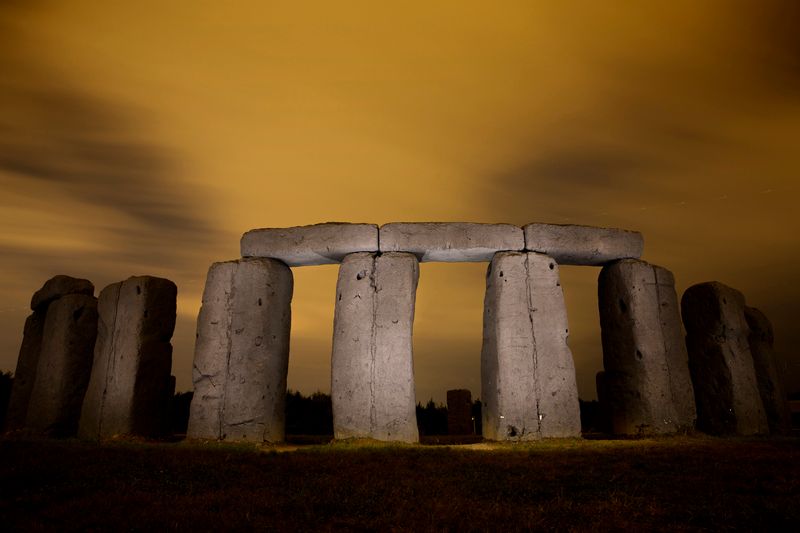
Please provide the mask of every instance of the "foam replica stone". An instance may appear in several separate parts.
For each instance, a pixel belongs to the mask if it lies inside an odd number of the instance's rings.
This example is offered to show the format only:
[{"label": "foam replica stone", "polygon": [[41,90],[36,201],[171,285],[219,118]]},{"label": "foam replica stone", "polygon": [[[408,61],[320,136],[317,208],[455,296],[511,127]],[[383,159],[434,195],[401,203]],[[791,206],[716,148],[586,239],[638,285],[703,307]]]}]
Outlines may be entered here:
[{"label": "foam replica stone", "polygon": [[175,327],[177,287],[170,280],[148,276],[140,276],[110,285],[101,291],[98,304],[99,322],[90,381],[83,404],[79,430],[79,437],[92,439],[122,434],[157,436],[164,431],[163,414],[168,410],[170,402],[170,375],[172,360],[172,346],[170,342]]},{"label": "foam replica stone", "polygon": [[41,346],[45,320],[45,311],[36,311],[27,317],[24,327],[23,338],[18,357],[6,418],[6,430],[22,429],[25,424],[30,398],[35,380]]},{"label": "foam replica stone", "polygon": [[524,235],[519,227],[506,224],[450,223],[391,223],[380,227],[380,252],[400,251],[414,254],[420,262],[473,262],[490,261],[497,251],[524,250]]},{"label": "foam replica stone", "polygon": [[25,426],[33,431],[57,437],[73,436],[77,431],[82,403],[90,375],[92,364],[92,352],[97,332],[97,298],[84,294],[67,294],[48,304],[42,336],[42,342],[33,386],[30,397]]},{"label": "foam replica stone", "polygon": [[419,438],[416,420],[412,343],[412,333],[416,293],[419,271],[417,259],[412,254],[387,252],[381,255],[370,253],[358,253],[347,256],[342,263],[338,277],[334,321],[331,392],[332,398],[334,435],[336,439],[357,438],[370,438],[387,441],[417,442]]},{"label": "foam replica stone", "polygon": [[774,351],[774,335],[771,323],[761,311],[752,307],[745,307],[745,318],[750,329],[748,339],[753,359],[756,376],[760,394],[771,433],[783,434],[789,432],[791,428],[791,418],[786,395],[778,368],[776,355]]},{"label": "foam replica stone", "polygon": [[620,259],[641,257],[644,244],[642,234],[638,232],[612,228],[605,228],[575,225],[564,225],[534,223],[524,226],[525,250],[544,253],[554,258],[557,263],[564,265],[586,265],[593,266],[602,265]]},{"label": "foam replica stone", "polygon": [[692,286],[684,293],[681,303],[683,321],[687,332],[686,338],[691,372],[697,406],[697,428],[712,435],[729,433],[747,435],[768,432],[767,421],[757,383],[753,361],[748,340],[749,329],[744,314],[745,301],[743,295],[738,291],[718,282],[707,282]]},{"label": "foam replica stone", "polygon": [[688,356],[683,337],[673,275],[666,269],[642,261],[627,259],[607,265],[601,270],[598,282],[598,297],[605,373],[603,377],[609,390],[604,399],[608,404],[612,432],[618,434],[661,434],[693,429],[696,416],[694,397],[688,363]]},{"label": "foam replica stone", "polygon": [[284,440],[286,381],[288,366],[293,281],[291,270],[281,261],[263,258],[255,258],[213,264],[209,270],[198,320],[193,372],[194,393],[190,409],[188,436],[194,438],[276,442]]},{"label": "foam replica stone", "polygon": [[241,239],[241,253],[243,257],[265,257],[277,259],[291,266],[301,266],[339,263],[348,254],[361,251],[374,252],[378,251],[378,226],[370,224],[325,223],[298,227],[256,229],[246,232]]},{"label": "foam replica stone", "polygon": [[558,267],[554,259],[543,254],[511,252],[501,252],[494,256],[488,271],[484,312],[483,345],[481,357],[483,437],[492,440],[531,440],[546,437],[579,437],[581,430],[579,406],[574,365],[568,343],[568,324]]}]

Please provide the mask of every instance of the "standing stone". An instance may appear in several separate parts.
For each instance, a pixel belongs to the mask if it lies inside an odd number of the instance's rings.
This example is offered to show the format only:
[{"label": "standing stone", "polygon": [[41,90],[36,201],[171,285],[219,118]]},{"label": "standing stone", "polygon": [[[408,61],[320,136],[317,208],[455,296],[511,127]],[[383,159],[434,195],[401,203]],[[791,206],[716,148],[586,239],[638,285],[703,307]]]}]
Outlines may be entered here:
[{"label": "standing stone", "polygon": [[447,411],[448,435],[472,435],[474,431],[471,408],[472,408],[471,391],[463,389],[447,390]]},{"label": "standing stone", "polygon": [[750,332],[748,339],[753,359],[760,394],[764,407],[769,427],[771,433],[784,434],[791,430],[791,416],[785,391],[778,368],[776,355],[774,351],[774,335],[771,323],[761,311],[752,307],[745,307],[745,316]]},{"label": "standing stone", "polygon": [[613,433],[626,435],[659,434],[672,433],[693,428],[696,416],[694,397],[688,365],[688,355],[683,341],[674,278],[668,270],[642,261],[629,259],[609,264],[602,269],[598,281],[598,295],[606,386],[608,390],[607,401]]},{"label": "standing stone", "polygon": [[91,377],[83,405],[79,431],[79,437],[93,439],[125,434],[145,436],[157,436],[163,433],[163,415],[169,407],[169,383],[172,359],[172,346],[170,342],[175,327],[177,286],[169,280],[146,275],[110,285],[101,291],[98,304],[99,322]]},{"label": "standing stone", "polygon": [[604,433],[612,433],[610,400],[610,393],[609,389],[610,381],[606,371],[599,371],[596,375],[596,391],[598,399],[598,413],[595,422],[597,430]]},{"label": "standing stone", "polygon": [[31,310],[45,311],[49,303],[67,294],[81,294],[91,296],[94,294],[94,286],[89,280],[62,275],[57,275],[45,282],[42,288],[37,291],[32,297],[31,304]]},{"label": "standing stone", "polygon": [[419,438],[416,420],[412,343],[412,334],[416,291],[419,274],[418,262],[414,255],[407,253],[355,253],[344,258],[338,276],[334,322],[331,388],[335,439],[370,438],[389,441],[417,442]]},{"label": "standing stone", "polygon": [[707,282],[692,286],[684,293],[681,304],[683,320],[686,327],[690,369],[697,403],[697,429],[712,434],[732,433],[744,435],[767,433],[768,425],[757,383],[753,361],[748,340],[749,329],[744,314],[745,300],[743,295],[738,291],[718,282]]},{"label": "standing stone", "polygon": [[283,262],[265,258],[254,258],[213,264],[209,271],[198,321],[193,372],[194,393],[190,409],[188,436],[194,438],[278,442],[284,439],[286,381],[288,366],[293,280],[291,271]]},{"label": "standing stone", "polygon": [[24,428],[31,394],[35,380],[42,340],[46,311],[36,311],[27,317],[24,327],[23,338],[18,357],[6,419],[6,430],[15,430]]},{"label": "standing stone", "polygon": [[71,437],[77,432],[82,402],[88,385],[92,364],[92,352],[97,332],[97,298],[84,294],[68,294],[53,301],[48,305],[34,384],[31,393],[25,426],[33,431],[56,437]]},{"label": "standing stone", "polygon": [[533,253],[503,252],[495,255],[488,269],[484,312],[483,345],[481,358],[483,437],[493,440],[529,440],[551,437],[579,437],[581,430],[580,413],[574,365],[568,343],[568,324],[562,289],[560,285],[558,265],[548,255]]}]

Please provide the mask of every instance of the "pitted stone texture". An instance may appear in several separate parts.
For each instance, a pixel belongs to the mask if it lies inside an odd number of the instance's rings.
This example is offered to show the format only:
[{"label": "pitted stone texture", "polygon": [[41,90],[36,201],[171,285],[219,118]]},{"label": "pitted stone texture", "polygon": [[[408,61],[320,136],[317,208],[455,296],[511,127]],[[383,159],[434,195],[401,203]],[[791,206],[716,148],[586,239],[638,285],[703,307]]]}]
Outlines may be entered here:
[{"label": "pitted stone texture", "polygon": [[82,403],[89,380],[92,364],[92,352],[97,332],[97,299],[92,296],[80,294],[68,294],[50,303],[47,309],[35,379],[30,399],[25,426],[33,431],[56,437],[70,437],[77,432]]},{"label": "pitted stone texture", "polygon": [[335,439],[370,438],[387,441],[417,442],[419,438],[416,420],[413,365],[412,336],[416,291],[419,273],[418,261],[412,254],[391,252],[382,254],[358,253],[347,256],[342,263],[338,278],[334,322],[331,388]]},{"label": "pitted stone texture", "polygon": [[449,435],[471,435],[475,432],[472,418],[472,406],[471,391],[464,389],[447,390],[447,426]]},{"label": "pitted stone texture", "polygon": [[744,316],[745,298],[739,291],[717,282],[707,282],[692,286],[684,293],[681,303],[683,321],[686,328],[690,368],[697,406],[697,427],[702,431],[713,434],[735,434],[748,435],[768,432],[768,426],[756,379],[753,361],[748,340],[749,329]]},{"label": "pitted stone texture", "polygon": [[638,232],[612,228],[605,228],[575,225],[564,225],[533,223],[524,226],[525,247],[527,251],[539,252],[549,255],[562,265],[581,265],[598,266],[620,259],[641,257],[644,245],[642,234]]},{"label": "pitted stone texture", "polygon": [[193,373],[194,393],[190,409],[188,436],[194,438],[278,442],[284,440],[286,381],[288,366],[293,281],[291,270],[281,261],[263,258],[255,258],[213,264],[209,271],[198,321]]},{"label": "pitted stone texture", "polygon": [[642,261],[628,259],[606,265],[601,271],[598,282],[598,295],[605,375],[609,393],[605,399],[608,403],[613,433],[627,435],[665,434],[693,429],[696,417],[694,398],[688,363],[688,355],[684,343],[673,276],[668,270]]},{"label": "pitted stone texture", "polygon": [[785,391],[778,368],[777,359],[774,349],[774,335],[772,325],[766,316],[758,309],[751,307],[745,307],[745,318],[750,329],[748,340],[753,358],[755,372],[770,431],[776,434],[785,434],[791,430],[791,416],[788,405]]},{"label": "pitted stone texture", "polygon": [[505,224],[449,223],[391,223],[380,227],[380,252],[406,252],[414,254],[420,262],[477,262],[490,261],[496,252],[511,250],[519,251],[524,249],[524,235],[519,227]]},{"label": "pitted stone texture", "polygon": [[568,344],[568,324],[558,266],[554,259],[542,254],[509,252],[495,254],[488,270],[484,311],[483,344],[481,359],[483,437],[492,440],[531,440],[550,437],[574,437],[580,435],[581,429],[578,397],[573,359]]},{"label": "pitted stone texture", "polygon": [[46,281],[41,289],[34,293],[31,302],[31,309],[36,310],[44,310],[49,303],[67,294],[82,294],[90,296],[94,295],[94,286],[89,280],[76,278],[64,275],[58,275]]},{"label": "pitted stone texture", "polygon": [[377,225],[367,224],[333,223],[325,223],[299,227],[254,229],[244,234],[241,240],[241,253],[243,257],[264,257],[277,259],[291,266],[302,266],[340,263],[346,255],[356,252],[375,252],[379,250]]},{"label": "pitted stone texture", "polygon": [[169,343],[175,327],[177,287],[170,280],[148,276],[140,276],[110,285],[101,291],[98,304],[98,332],[90,381],[83,404],[79,432],[81,438],[95,439],[117,435],[159,436],[164,430],[163,415],[169,408],[170,396],[169,388],[173,346]]},{"label": "pitted stone texture", "polygon": [[31,394],[35,380],[40,351],[45,320],[45,311],[36,311],[27,317],[24,327],[23,338],[18,357],[6,418],[6,430],[22,429],[25,424]]}]

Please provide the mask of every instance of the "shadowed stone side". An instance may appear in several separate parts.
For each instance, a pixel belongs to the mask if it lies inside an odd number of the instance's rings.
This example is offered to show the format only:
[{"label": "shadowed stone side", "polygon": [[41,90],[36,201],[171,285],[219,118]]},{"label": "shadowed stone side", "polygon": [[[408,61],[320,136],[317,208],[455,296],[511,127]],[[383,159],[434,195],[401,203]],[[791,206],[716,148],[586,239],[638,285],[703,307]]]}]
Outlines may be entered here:
[{"label": "shadowed stone side", "polygon": [[140,276],[110,285],[101,291],[98,306],[98,336],[94,351],[94,358],[91,377],[83,405],[79,431],[79,437],[93,439],[125,434],[148,436],[158,436],[164,431],[163,414],[169,407],[170,397],[169,392],[172,351],[171,338],[175,327],[177,286],[172,282],[163,278]]},{"label": "shadowed stone side", "polygon": [[481,359],[483,437],[492,440],[531,440],[549,437],[568,437],[581,436],[580,414],[574,365],[568,343],[568,326],[563,294],[560,284],[558,266],[553,259],[543,254],[510,252],[502,252],[495,255],[488,269],[484,314],[483,345]]},{"label": "shadowed stone side", "polygon": [[768,426],[756,379],[753,361],[748,341],[749,328],[744,317],[745,298],[739,291],[717,282],[707,282],[692,286],[684,293],[681,303],[682,315],[687,334],[686,338],[691,372],[697,406],[697,428],[711,434],[735,434],[748,435],[768,432]]},{"label": "shadowed stone side", "polygon": [[644,244],[642,234],[638,232],[612,228],[605,228],[586,226],[534,223],[524,226],[525,250],[548,254],[561,265],[580,265],[599,266],[619,259],[638,258],[642,255]]},{"label": "shadowed stone side", "polygon": [[474,429],[471,410],[472,406],[471,391],[464,389],[447,390],[447,426],[449,435],[473,435]]},{"label": "shadowed stone side", "polygon": [[199,313],[193,372],[194,394],[190,409],[188,436],[194,438],[278,442],[284,439],[286,379],[288,366],[293,280],[291,271],[282,261],[255,258],[213,264],[209,271],[203,296],[203,304]]},{"label": "shadowed stone side", "polygon": [[24,327],[23,338],[18,357],[6,418],[6,430],[14,430],[24,428],[31,394],[34,385],[41,346],[45,319],[45,311],[36,311],[27,317]]},{"label": "shadowed stone side", "polygon": [[324,223],[314,225],[297,227],[256,229],[246,232],[241,239],[241,253],[243,257],[266,257],[280,260],[289,266],[301,266],[339,263],[348,254],[356,252],[377,252],[379,248],[378,237],[378,226],[370,224]]},{"label": "shadowed stone side", "polygon": [[777,359],[774,349],[774,335],[772,325],[766,316],[758,309],[751,307],[745,307],[745,316],[750,332],[748,339],[753,359],[760,394],[771,433],[782,434],[788,433],[791,428],[791,416],[788,405],[785,391],[777,365]]},{"label": "shadowed stone side", "polygon": [[32,297],[30,309],[44,311],[49,303],[67,294],[81,294],[91,296],[94,294],[94,286],[89,280],[62,275],[57,275],[45,282],[42,288],[37,291]]},{"label": "shadowed stone side", "polygon": [[496,252],[510,250],[520,251],[524,249],[524,237],[521,228],[507,224],[453,223],[391,223],[380,227],[380,252],[412,252],[420,262],[475,262],[490,261]]},{"label": "shadowed stone side", "polygon": [[416,420],[413,366],[412,339],[415,300],[419,271],[417,259],[409,253],[387,253],[380,255],[369,253],[356,253],[345,257],[338,275],[334,323],[331,389],[333,412],[334,435],[336,439],[367,438],[389,441],[417,442],[419,438]]},{"label": "shadowed stone side", "polygon": [[25,426],[33,431],[56,437],[70,437],[77,432],[82,402],[88,385],[92,364],[92,353],[97,332],[97,299],[92,296],[81,294],[69,294],[59,298],[48,305],[36,375],[30,399]]},{"label": "shadowed stone side", "polygon": [[598,296],[606,386],[604,401],[608,404],[612,433],[626,435],[662,434],[693,429],[696,416],[693,391],[688,365],[688,355],[683,341],[673,275],[668,270],[637,260],[622,260],[603,267],[598,279]]}]

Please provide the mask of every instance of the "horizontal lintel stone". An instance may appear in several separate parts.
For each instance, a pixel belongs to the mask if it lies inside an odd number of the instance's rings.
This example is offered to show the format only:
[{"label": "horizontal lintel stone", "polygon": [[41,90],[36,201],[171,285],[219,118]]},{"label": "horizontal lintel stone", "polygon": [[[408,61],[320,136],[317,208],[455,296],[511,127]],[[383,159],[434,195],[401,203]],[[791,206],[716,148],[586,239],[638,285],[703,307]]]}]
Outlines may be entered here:
[{"label": "horizontal lintel stone", "polygon": [[525,249],[529,251],[544,253],[554,258],[561,265],[577,265],[600,266],[619,259],[637,259],[641,257],[644,245],[642,233],[614,228],[606,228],[576,225],[564,225],[537,223],[524,225]]},{"label": "horizontal lintel stone", "polygon": [[380,227],[380,252],[406,252],[414,254],[420,262],[477,262],[490,261],[497,251],[520,251],[524,249],[524,236],[521,228],[508,224],[454,223],[390,223]]},{"label": "horizontal lintel stone", "polygon": [[245,233],[241,240],[241,257],[265,257],[279,260],[289,266],[305,266],[340,263],[346,255],[356,252],[378,252],[378,226],[370,224],[336,223],[332,222],[299,227],[254,229]]}]

